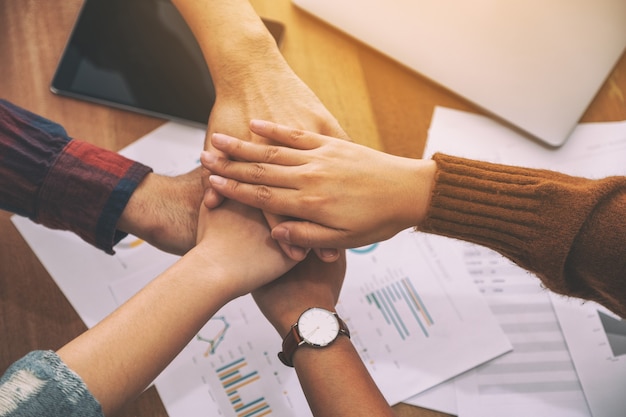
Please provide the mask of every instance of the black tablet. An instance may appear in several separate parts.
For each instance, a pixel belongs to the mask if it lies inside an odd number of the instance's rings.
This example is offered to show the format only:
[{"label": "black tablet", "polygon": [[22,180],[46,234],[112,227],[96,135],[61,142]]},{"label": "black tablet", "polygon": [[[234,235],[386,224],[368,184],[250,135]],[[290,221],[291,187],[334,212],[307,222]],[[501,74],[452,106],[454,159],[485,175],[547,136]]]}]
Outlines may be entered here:
[{"label": "black tablet", "polygon": [[[209,71],[199,47],[191,31],[173,4],[168,0],[86,0],[80,12],[51,84],[51,90],[55,93],[167,119],[205,126],[215,99],[215,93]],[[284,29],[281,23],[264,19],[265,23],[279,43]]]}]

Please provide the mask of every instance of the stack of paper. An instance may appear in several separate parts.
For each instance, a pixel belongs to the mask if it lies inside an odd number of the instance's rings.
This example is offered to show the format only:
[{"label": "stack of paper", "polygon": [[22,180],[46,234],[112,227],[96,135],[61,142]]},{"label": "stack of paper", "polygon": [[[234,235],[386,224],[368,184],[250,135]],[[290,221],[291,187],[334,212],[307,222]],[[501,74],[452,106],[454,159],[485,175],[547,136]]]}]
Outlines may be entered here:
[{"label": "stack of paper", "polygon": [[[410,399],[412,403],[455,413],[462,417],[517,416],[583,416],[606,417],[622,415],[626,409],[626,399],[622,394],[626,381],[626,323],[592,302],[582,305],[581,300],[569,300],[539,288],[537,279],[493,252],[470,244],[455,243],[463,252],[466,269],[484,296],[513,345],[513,352],[479,367],[449,384],[438,387],[437,398],[430,393]],[[596,178],[612,175],[626,175],[626,122],[583,124],[578,127],[565,145],[559,149],[549,149],[530,141],[484,117],[437,107],[431,124],[425,158],[436,152],[499,163],[556,170],[572,175]]]}]

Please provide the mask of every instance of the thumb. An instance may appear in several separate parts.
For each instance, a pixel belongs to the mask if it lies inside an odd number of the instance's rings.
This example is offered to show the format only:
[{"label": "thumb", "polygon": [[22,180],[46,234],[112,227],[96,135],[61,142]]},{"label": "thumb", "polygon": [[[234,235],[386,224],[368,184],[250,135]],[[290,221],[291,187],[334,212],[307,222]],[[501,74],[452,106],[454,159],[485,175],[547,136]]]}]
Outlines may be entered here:
[{"label": "thumb", "polygon": [[218,192],[211,188],[206,188],[204,192],[203,201],[204,206],[209,209],[213,209],[217,207],[221,204],[224,199]]},{"label": "thumb", "polygon": [[302,247],[313,248],[345,248],[350,246],[346,244],[345,231],[331,228],[307,221],[286,221],[277,225],[272,229],[271,236],[278,241]]}]

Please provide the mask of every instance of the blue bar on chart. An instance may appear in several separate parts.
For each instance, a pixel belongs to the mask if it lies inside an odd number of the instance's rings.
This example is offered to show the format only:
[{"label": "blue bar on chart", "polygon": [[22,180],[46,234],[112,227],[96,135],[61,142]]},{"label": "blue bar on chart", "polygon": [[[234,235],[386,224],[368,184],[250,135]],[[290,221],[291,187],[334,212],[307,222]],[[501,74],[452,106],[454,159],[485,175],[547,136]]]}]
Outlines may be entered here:
[{"label": "blue bar on chart", "polygon": [[216,369],[217,375],[230,401],[234,411],[236,412],[237,417],[260,417],[268,415],[273,412],[264,397],[259,397],[253,395],[254,400],[248,401],[244,400],[242,390],[247,387],[250,387],[260,380],[260,376],[257,371],[246,372],[244,369],[249,365],[244,358],[240,358],[221,367]]},{"label": "blue bar on chart", "polygon": [[366,295],[366,299],[370,305],[376,306],[383,316],[387,324],[394,327],[404,341],[410,334],[409,327],[405,321],[406,318],[397,310],[403,306],[406,306],[425,337],[429,337],[428,327],[432,326],[434,322],[424,303],[408,277],[403,279],[371,292]]}]

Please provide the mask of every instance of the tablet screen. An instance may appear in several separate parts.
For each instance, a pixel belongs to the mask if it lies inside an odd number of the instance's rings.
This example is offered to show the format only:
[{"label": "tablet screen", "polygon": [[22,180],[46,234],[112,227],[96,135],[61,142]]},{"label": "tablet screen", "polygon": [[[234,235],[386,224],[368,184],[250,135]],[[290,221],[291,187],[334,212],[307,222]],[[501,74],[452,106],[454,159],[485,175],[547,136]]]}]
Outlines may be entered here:
[{"label": "tablet screen", "polygon": [[[51,90],[55,93],[117,107],[171,120],[183,121],[205,126],[215,99],[215,93],[209,71],[199,47],[191,31],[173,4],[168,0],[87,0],[82,8],[51,84]],[[279,43],[283,26],[276,22],[263,20]]]}]

